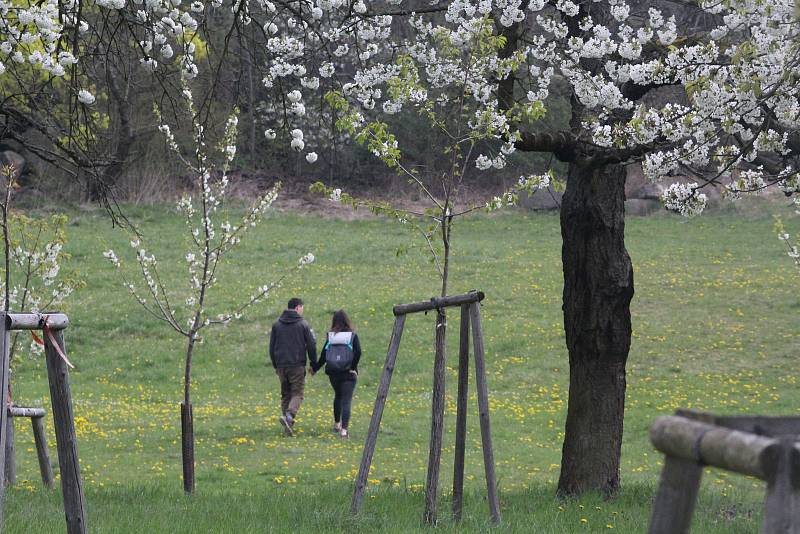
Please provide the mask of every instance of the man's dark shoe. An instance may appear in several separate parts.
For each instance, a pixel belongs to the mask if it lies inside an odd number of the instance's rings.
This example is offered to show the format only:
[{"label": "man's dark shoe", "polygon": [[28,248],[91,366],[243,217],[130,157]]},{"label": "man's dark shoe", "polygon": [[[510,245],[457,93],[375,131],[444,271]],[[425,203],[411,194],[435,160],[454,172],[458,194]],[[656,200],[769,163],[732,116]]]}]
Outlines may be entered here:
[{"label": "man's dark shoe", "polygon": [[291,436],[293,435],[293,431],[292,427],[294,422],[290,415],[282,415],[279,420],[284,428],[285,435]]}]

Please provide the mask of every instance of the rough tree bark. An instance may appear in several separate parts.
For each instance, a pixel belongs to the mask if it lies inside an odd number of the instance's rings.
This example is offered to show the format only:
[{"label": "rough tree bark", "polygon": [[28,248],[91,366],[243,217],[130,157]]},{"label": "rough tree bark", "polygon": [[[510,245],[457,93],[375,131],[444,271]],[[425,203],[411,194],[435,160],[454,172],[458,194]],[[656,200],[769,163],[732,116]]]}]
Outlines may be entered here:
[{"label": "rough tree bark", "polygon": [[558,492],[562,495],[577,495],[589,490],[599,490],[608,496],[619,488],[619,462],[622,437],[626,378],[625,367],[630,346],[631,332],[630,302],[634,293],[632,264],[624,243],[624,196],[625,174],[623,166],[579,158],[570,165],[566,190],[561,205],[562,255],[564,279],[563,304],[564,322],[570,367],[569,399]]}]

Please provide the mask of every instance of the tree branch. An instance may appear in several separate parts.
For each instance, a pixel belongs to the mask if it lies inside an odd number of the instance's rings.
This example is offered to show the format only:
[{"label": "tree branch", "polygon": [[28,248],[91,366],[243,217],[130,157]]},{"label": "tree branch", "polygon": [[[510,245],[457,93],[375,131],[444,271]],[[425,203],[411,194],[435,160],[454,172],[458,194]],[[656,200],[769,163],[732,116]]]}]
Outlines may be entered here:
[{"label": "tree branch", "polygon": [[560,131],[556,132],[543,132],[539,133],[521,132],[521,138],[515,142],[516,149],[525,152],[549,152],[554,154],[556,158],[563,162],[570,162],[575,160],[578,154],[579,139],[572,132],[566,131]]}]

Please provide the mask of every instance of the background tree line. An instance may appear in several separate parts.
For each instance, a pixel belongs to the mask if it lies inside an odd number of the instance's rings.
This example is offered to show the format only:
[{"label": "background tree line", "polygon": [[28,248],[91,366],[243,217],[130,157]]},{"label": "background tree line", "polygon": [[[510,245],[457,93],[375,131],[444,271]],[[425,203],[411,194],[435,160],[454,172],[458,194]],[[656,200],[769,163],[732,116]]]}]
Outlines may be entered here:
[{"label": "background tree line", "polygon": [[[151,73],[141,67],[141,31],[120,12],[95,8],[83,14],[91,21],[80,42],[81,68],[62,78],[49,78],[11,62],[7,66],[11,76],[0,76],[0,163],[16,165],[24,192],[75,202],[154,202],[171,200],[192,184],[180,162],[175,161],[157,131],[152,102],[158,102],[165,113],[182,114],[175,98],[180,89],[179,74],[174,70]],[[250,27],[242,27],[229,9],[215,9],[196,33],[197,59],[204,65],[194,82],[207,127],[221,131],[232,106],[239,108],[238,153],[231,170],[231,178],[263,191],[278,179],[292,192],[303,191],[316,180],[378,195],[389,190],[400,194],[405,182],[347,134],[337,129],[335,111],[324,105],[324,90],[319,90],[317,108],[302,119],[307,143],[314,145],[319,158],[313,165],[286,143],[265,138],[265,130],[280,121],[287,110],[282,88],[267,90],[259,77],[269,56],[263,43],[268,38]],[[415,166],[433,169],[446,167],[424,118],[406,109],[386,120],[398,136],[415,140],[405,155]],[[468,185],[477,189],[502,190],[515,183],[522,173],[543,172],[555,162],[548,154],[516,153],[505,168],[487,173],[470,168],[466,175]],[[566,80],[556,80],[544,117],[536,124],[542,131],[563,129],[569,125],[569,88]],[[81,106],[75,97],[79,87],[90,86],[95,99],[90,106]],[[403,26],[397,23],[397,39],[401,39]],[[340,66],[351,72],[354,67],[343,61]],[[179,143],[186,132],[176,131]],[[501,144],[498,140],[491,148],[496,152]],[[401,193],[415,195],[413,188]]]}]

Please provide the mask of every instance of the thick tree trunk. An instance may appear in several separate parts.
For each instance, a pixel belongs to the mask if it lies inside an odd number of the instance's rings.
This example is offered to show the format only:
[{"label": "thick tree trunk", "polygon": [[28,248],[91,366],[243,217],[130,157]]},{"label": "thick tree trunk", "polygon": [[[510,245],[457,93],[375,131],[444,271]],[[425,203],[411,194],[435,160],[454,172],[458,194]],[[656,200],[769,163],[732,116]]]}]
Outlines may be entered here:
[{"label": "thick tree trunk", "polygon": [[631,332],[630,302],[634,292],[632,263],[624,245],[624,167],[617,165],[600,165],[583,159],[570,164],[567,186],[561,206],[562,252],[564,279],[563,307],[565,332],[570,364],[569,400],[558,492],[562,495],[575,495],[595,489],[611,496],[618,488],[626,382],[625,367],[630,346]]}]

